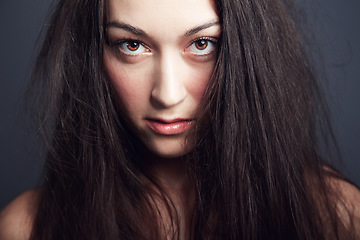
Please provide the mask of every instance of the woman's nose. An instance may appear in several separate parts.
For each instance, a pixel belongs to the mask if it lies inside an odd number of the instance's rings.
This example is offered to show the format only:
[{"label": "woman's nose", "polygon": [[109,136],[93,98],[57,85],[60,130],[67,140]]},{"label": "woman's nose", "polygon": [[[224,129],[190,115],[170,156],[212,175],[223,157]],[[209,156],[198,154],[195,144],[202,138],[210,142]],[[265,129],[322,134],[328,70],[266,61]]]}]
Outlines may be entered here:
[{"label": "woman's nose", "polygon": [[157,63],[155,67],[154,78],[154,83],[152,91],[151,96],[155,101],[163,107],[169,108],[183,102],[186,97],[187,93],[186,88],[184,84],[184,80],[186,77],[186,68],[185,64],[182,60],[180,55],[176,54],[162,54],[159,58]]}]

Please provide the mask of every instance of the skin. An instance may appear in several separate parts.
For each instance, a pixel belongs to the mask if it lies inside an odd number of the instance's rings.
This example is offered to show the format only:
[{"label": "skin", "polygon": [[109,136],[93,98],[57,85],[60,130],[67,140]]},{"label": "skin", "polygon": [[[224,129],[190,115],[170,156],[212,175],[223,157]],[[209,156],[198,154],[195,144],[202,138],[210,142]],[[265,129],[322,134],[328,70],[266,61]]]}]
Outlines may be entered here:
[{"label": "skin", "polygon": [[[122,116],[127,122],[129,127],[145,146],[148,151],[143,155],[147,160],[149,170],[159,181],[176,207],[180,220],[180,239],[186,239],[185,229],[189,228],[192,197],[191,185],[185,175],[183,156],[194,148],[187,140],[187,136],[196,121],[196,112],[212,74],[216,59],[217,42],[220,34],[220,28],[219,21],[215,6],[211,0],[136,0],[108,0],[107,24],[106,29],[107,43],[104,47],[104,59],[105,73],[116,90]],[[185,120],[186,124],[180,126],[181,132],[160,132],[153,129],[149,120],[163,121],[171,125],[174,120]],[[162,208],[159,201],[161,219],[169,219],[166,209]]]},{"label": "skin", "polygon": [[0,239],[5,240],[22,240],[29,239],[33,224],[37,203],[37,198],[39,194],[39,189],[35,190],[30,190],[21,194],[4,208],[0,213]]},{"label": "skin", "polygon": [[[182,156],[191,150],[192,146],[186,143],[186,137],[195,121],[195,113],[203,95],[214,68],[216,57],[216,42],[220,33],[220,28],[216,11],[212,1],[208,0],[195,1],[191,0],[136,0],[108,0],[108,12],[107,31],[108,43],[104,49],[104,63],[107,75],[117,91],[123,117],[128,121],[128,125],[148,149],[157,156],[164,158],[174,158]],[[149,127],[147,119],[165,119],[166,120],[181,119],[189,120],[190,127],[178,134],[159,134]],[[203,50],[200,46],[201,42],[201,38],[207,46]],[[134,51],[133,44],[138,44],[139,48]],[[136,33],[128,28],[136,28]],[[200,26],[204,29],[196,29]]]}]

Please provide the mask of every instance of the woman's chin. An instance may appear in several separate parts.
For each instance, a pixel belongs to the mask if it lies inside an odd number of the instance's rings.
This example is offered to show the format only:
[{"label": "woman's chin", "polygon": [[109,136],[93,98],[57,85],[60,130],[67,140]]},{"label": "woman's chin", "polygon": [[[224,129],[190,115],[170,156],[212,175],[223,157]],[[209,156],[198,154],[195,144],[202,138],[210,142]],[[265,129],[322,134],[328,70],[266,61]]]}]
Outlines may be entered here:
[{"label": "woman's chin", "polygon": [[174,158],[178,158],[183,156],[190,152],[193,148],[189,143],[185,143],[185,141],[171,140],[173,141],[170,140],[166,141],[152,142],[148,142],[145,144],[147,149],[153,154],[161,158],[170,158],[168,159]]}]

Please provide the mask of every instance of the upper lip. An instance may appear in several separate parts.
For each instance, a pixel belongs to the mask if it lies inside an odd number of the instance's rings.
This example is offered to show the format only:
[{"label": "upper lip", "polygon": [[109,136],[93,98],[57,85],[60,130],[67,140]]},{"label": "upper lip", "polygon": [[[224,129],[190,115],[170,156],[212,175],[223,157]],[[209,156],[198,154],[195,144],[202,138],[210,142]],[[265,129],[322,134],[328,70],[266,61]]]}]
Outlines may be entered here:
[{"label": "upper lip", "polygon": [[164,123],[168,124],[177,122],[186,121],[190,121],[193,119],[177,118],[170,119],[160,118],[145,118],[146,120],[160,122],[160,123]]}]

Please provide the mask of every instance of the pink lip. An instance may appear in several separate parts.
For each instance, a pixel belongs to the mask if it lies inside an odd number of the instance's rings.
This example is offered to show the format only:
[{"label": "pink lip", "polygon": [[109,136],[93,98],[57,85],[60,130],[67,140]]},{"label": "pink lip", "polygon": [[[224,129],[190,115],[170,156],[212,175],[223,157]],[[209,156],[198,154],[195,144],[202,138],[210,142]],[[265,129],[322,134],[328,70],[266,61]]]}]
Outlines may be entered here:
[{"label": "pink lip", "polygon": [[183,133],[186,129],[190,127],[193,122],[192,120],[186,119],[170,119],[172,120],[164,119],[145,119],[149,127],[155,132],[162,135],[174,135]]}]

